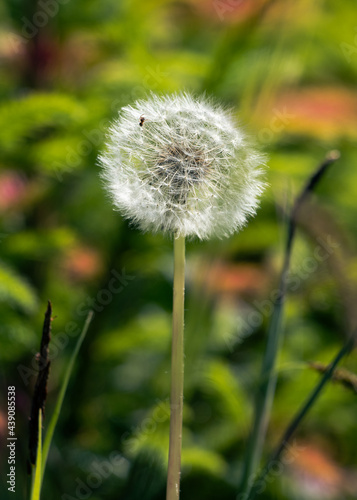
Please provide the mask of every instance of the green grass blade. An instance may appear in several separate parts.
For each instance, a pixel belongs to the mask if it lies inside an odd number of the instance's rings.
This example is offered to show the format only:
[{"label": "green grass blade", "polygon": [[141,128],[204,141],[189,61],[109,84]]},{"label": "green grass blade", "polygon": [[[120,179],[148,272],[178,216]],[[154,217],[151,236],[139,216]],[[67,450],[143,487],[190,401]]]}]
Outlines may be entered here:
[{"label": "green grass blade", "polygon": [[42,481],[49,451],[54,432],[60,413],[65,395],[73,369],[77,356],[84,339],[86,335],[90,324],[93,317],[93,313],[94,312],[90,311],[87,317],[81,333],[78,339],[67,367],[59,395],[58,396],[55,408],[50,421],[47,429],[43,447],[42,466]]},{"label": "green grass blade", "polygon": [[34,468],[33,467],[34,473],[31,494],[31,500],[40,500],[41,486],[41,480],[42,458],[42,412],[39,408],[38,431],[38,441],[37,445],[36,464]]},{"label": "green grass blade", "polygon": [[343,357],[349,353],[353,349],[355,342],[354,338],[350,338],[340,350],[332,361],[319,382],[294,417],[284,433],[280,443],[270,458],[267,464],[257,478],[252,488],[249,498],[251,500],[255,497],[257,492],[261,487],[270,471],[272,466],[276,464],[290,439],[299,425],[310,409],[315,403],[325,385],[332,377],[336,367]]},{"label": "green grass blade", "polygon": [[260,462],[264,442],[274,396],[277,376],[276,371],[276,362],[283,335],[281,326],[284,302],[287,289],[287,282],[298,213],[304,202],[316,186],[328,167],[339,158],[339,152],[331,151],[310,178],[301,193],[297,198],[293,206],[289,220],[283,267],[280,280],[277,298],[275,302],[271,319],[268,327],[267,344],[264,356],[256,400],[253,426],[245,460],[240,490],[244,498],[248,498],[254,479],[255,472]]}]

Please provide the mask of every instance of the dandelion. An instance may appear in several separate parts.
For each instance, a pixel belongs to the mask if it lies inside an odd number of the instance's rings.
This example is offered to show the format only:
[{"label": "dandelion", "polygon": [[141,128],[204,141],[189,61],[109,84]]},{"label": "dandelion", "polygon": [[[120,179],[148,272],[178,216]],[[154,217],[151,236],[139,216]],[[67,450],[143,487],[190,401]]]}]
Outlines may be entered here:
[{"label": "dandelion", "polygon": [[106,151],[100,157],[103,178],[117,209],[134,224],[144,231],[162,232],[174,236],[174,280],[172,342],[169,457],[168,462],[167,500],[179,500],[182,428],[184,352],[183,348],[184,304],[185,238],[195,236],[201,239],[228,236],[245,225],[249,216],[254,215],[264,184],[261,178],[264,157],[251,146],[244,133],[236,127],[230,115],[219,106],[213,104],[207,99],[196,99],[185,93],[168,96],[151,95],[147,100],[139,100],[132,106],[124,107],[109,131]]},{"label": "dandelion", "polygon": [[145,231],[161,232],[186,237],[196,236],[205,239],[213,236],[222,237],[228,236],[244,226],[248,217],[255,213],[263,186],[260,166],[264,160],[261,154],[252,148],[241,130],[236,128],[229,114],[220,107],[212,104],[206,99],[197,100],[186,93],[163,97],[153,95],[147,100],[137,101],[134,106],[123,107],[119,117],[110,128],[106,152],[100,158],[103,168],[103,175],[115,205],[122,214]]}]

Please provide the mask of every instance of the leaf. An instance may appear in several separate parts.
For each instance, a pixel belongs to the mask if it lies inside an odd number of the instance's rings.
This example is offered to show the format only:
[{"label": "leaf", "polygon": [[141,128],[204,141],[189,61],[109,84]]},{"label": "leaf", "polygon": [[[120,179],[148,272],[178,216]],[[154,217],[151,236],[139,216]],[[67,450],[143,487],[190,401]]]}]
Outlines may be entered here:
[{"label": "leaf", "polygon": [[[85,114],[84,108],[73,98],[62,94],[37,93],[18,100],[14,100],[3,105],[0,111],[0,147],[3,152],[10,152],[16,149],[21,142],[25,139],[32,138],[39,132],[45,128],[51,127],[64,128],[72,122],[80,121]],[[16,115],[16,120],[12,119]]]},{"label": "leaf", "polygon": [[48,455],[54,432],[61,410],[64,398],[75,363],[78,354],[81,346],[86,335],[94,313],[90,311],[87,317],[81,333],[78,339],[66,369],[61,388],[57,400],[56,405],[49,424],[47,430],[43,448],[42,467],[42,481],[45,470]]},{"label": "leaf", "polygon": [[31,231],[23,231],[13,235],[6,240],[3,245],[3,248],[9,255],[29,259],[39,260],[40,259],[48,259],[52,257],[57,253],[75,245],[78,242],[75,234],[69,227],[55,227],[57,228],[43,230]]},{"label": "leaf", "polygon": [[204,471],[214,476],[222,476],[225,472],[226,468],[226,464],[219,454],[208,450],[204,448],[194,447],[184,448],[182,452],[182,466],[185,467],[186,466],[191,467],[196,470]]},{"label": "leaf", "polygon": [[[219,411],[223,414],[225,418],[243,427],[247,424],[251,415],[251,408],[241,388],[237,382],[236,378],[227,365],[222,362],[216,361],[210,363],[203,378],[203,387],[205,391],[210,393],[216,397],[219,405]],[[242,433],[237,428],[237,435]]]},{"label": "leaf", "polygon": [[19,307],[25,312],[30,313],[36,310],[38,301],[35,290],[21,277],[14,271],[0,262],[0,301],[7,303],[12,306]]},{"label": "leaf", "polygon": [[169,341],[168,334],[170,330],[170,319],[166,313],[155,311],[143,314],[138,318],[136,318],[118,331],[117,329],[102,334],[96,344],[96,352],[99,359],[109,360],[114,359],[139,349],[152,352],[157,352],[165,350]]}]

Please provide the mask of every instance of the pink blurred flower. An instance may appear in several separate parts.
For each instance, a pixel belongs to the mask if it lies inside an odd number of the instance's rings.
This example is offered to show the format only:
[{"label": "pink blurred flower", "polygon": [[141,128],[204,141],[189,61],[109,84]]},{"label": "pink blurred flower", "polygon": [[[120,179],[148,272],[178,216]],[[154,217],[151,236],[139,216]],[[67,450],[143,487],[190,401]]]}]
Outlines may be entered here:
[{"label": "pink blurred flower", "polygon": [[15,207],[22,202],[25,196],[26,192],[26,182],[22,176],[16,172],[8,170],[1,173],[0,176],[0,211],[5,212],[5,211]]}]

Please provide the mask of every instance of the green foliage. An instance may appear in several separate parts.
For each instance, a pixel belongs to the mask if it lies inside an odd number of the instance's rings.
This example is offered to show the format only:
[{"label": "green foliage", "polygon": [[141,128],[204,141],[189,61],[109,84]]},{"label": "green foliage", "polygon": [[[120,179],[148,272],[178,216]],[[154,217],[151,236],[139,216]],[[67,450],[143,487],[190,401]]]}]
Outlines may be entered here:
[{"label": "green foliage", "polygon": [[34,231],[24,231],[13,235],[12,238],[4,242],[3,249],[6,253],[18,258],[33,259],[33,260],[47,258],[59,253],[68,247],[73,246],[76,242],[76,236],[70,228],[54,228],[49,231],[42,230]]},{"label": "green foliage", "polygon": [[18,307],[22,312],[32,313],[37,309],[38,299],[35,289],[23,278],[3,263],[0,263],[0,299],[1,303],[4,303],[11,307]]},{"label": "green foliage", "polygon": [[[172,306],[172,242],[159,236],[141,235],[114,211],[102,187],[96,158],[103,144],[107,126],[118,110],[151,92],[202,91],[223,102],[269,155],[268,186],[260,210],[244,231],[228,240],[200,243],[192,240],[187,246],[186,337],[182,499],[229,500],[237,496],[272,302],[281,265],[286,211],[312,171],[329,149],[340,149],[342,159],[328,173],[302,218],[292,260],[292,278],[285,307],[284,342],[278,358],[278,385],[263,457],[268,456],[281,437],[281,433],[320,377],[307,366],[308,361],[330,362],[356,318],[353,288],[357,280],[356,245],[357,192],[356,105],[357,50],[353,0],[314,2],[206,2],[155,0],[145,2],[122,0],[55,2],[59,9],[33,37],[25,37],[24,18],[33,24],[43,2],[7,1],[1,5],[0,68],[0,347],[3,374],[17,387],[18,469],[16,500],[24,498],[28,408],[36,372],[35,356],[42,326],[42,307],[50,297],[54,309],[52,358],[44,432],[48,427],[65,369],[90,306],[94,308],[94,321],[80,352],[53,439],[43,484],[43,499],[66,494],[76,497],[77,477],[85,483],[99,461],[108,461],[115,450],[123,460],[91,493],[91,499],[161,500],[164,496],[167,453],[171,310]],[[317,455],[343,480],[336,486],[337,498],[348,498],[355,465],[357,401],[353,392],[332,382],[309,414],[295,437],[313,449],[285,467],[281,475],[268,482],[261,499],[307,499],[309,481],[317,478],[300,464]],[[117,294],[109,291],[112,270],[123,271],[133,278]],[[311,259],[330,240],[338,245],[322,260]],[[341,364],[356,374],[357,360],[355,351]],[[27,368],[30,377],[24,381],[18,366]],[[317,477],[325,485],[326,473]]]},{"label": "green foliage", "polygon": [[[56,94],[52,93],[38,93],[12,101],[2,106],[0,113],[0,147],[5,152],[12,152],[26,141],[33,140],[39,137],[49,129],[56,130],[62,130],[83,118],[85,111],[83,107],[79,102],[67,95]],[[16,115],[16,120],[12,119]]]}]

